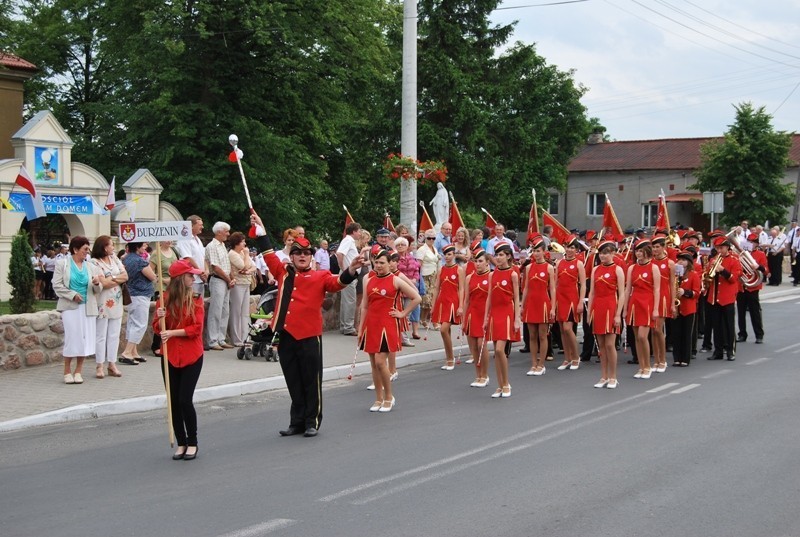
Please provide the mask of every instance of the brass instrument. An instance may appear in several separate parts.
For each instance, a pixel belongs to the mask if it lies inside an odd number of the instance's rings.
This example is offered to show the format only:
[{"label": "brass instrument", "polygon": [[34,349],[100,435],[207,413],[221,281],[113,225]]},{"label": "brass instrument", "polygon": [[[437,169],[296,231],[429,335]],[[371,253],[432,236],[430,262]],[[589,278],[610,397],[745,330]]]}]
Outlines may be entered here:
[{"label": "brass instrument", "polygon": [[685,270],[682,265],[676,265],[676,271],[680,266],[681,270],[681,274],[680,275],[676,273],[675,278],[675,282],[673,292],[674,300],[674,304],[675,308],[679,308],[680,304],[680,298],[678,295],[678,291],[682,282],[684,278],[684,274],[683,270]]},{"label": "brass instrument", "polygon": [[749,289],[756,287],[763,282],[763,276],[759,268],[758,262],[753,258],[750,252],[743,250],[740,246],[735,236],[735,229],[726,235],[727,239],[731,244],[732,249],[738,256],[739,261],[742,268],[742,274],[740,277],[743,286]]},{"label": "brass instrument", "polygon": [[703,280],[703,289],[706,291],[713,281],[716,276],[723,259],[721,255],[717,254],[713,263],[707,272],[704,272],[702,280]]},{"label": "brass instrument", "polygon": [[557,242],[553,241],[551,241],[549,248],[552,254],[553,253],[557,253],[563,255],[565,254],[565,249],[562,245]]},{"label": "brass instrument", "polygon": [[677,233],[675,229],[669,231],[668,236],[666,241],[667,245],[675,248],[679,248],[680,244],[680,238]]}]

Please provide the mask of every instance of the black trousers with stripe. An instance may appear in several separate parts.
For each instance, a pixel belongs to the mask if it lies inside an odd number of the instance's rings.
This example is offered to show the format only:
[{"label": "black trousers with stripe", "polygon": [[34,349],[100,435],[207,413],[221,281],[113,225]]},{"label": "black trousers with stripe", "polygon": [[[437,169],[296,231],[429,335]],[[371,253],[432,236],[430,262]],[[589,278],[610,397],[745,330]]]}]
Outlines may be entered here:
[{"label": "black trousers with stripe", "polygon": [[322,344],[321,335],[298,340],[294,338],[287,331],[282,331],[280,335],[280,341],[278,349],[280,364],[292,402],[290,412],[290,425],[306,429],[312,427],[319,429],[322,419]]}]

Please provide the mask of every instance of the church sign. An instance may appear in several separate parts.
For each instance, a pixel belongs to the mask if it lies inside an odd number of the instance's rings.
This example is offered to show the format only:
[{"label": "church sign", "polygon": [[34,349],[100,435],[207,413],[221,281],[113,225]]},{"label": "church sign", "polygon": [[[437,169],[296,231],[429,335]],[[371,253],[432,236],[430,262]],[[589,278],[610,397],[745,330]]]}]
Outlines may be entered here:
[{"label": "church sign", "polygon": [[192,224],[188,221],[164,221],[160,222],[128,222],[119,224],[119,237],[127,243],[134,242],[151,242],[181,240],[188,240],[192,238],[192,234],[191,230]]}]

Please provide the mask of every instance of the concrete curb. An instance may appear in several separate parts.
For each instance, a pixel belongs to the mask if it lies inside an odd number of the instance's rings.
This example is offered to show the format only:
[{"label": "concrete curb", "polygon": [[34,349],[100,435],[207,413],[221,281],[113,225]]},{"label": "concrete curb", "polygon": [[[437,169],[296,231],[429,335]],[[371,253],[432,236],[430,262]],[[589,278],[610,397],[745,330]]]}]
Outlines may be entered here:
[{"label": "concrete curb", "polygon": [[[78,405],[3,422],[0,422],[0,433],[15,431],[42,426],[124,414],[145,412],[164,408],[166,404],[166,395],[155,395]],[[285,389],[285,382],[282,375],[220,385],[195,390],[194,402],[198,403],[281,389]],[[443,348],[418,353],[397,356],[397,368],[412,365],[433,362],[443,353]],[[323,382],[346,379],[350,373],[351,365],[340,365],[323,369]],[[353,377],[370,374],[370,362],[359,362],[353,370]],[[460,348],[468,353],[468,349],[465,345]]]}]

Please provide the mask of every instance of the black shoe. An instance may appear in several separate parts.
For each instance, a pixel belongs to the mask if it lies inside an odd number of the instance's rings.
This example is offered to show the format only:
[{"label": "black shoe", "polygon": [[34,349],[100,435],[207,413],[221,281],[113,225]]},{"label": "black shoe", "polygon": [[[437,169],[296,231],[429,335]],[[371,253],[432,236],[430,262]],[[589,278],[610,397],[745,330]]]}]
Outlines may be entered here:
[{"label": "black shoe", "polygon": [[303,434],[304,431],[298,426],[289,426],[287,429],[279,431],[280,436],[289,436]]},{"label": "black shoe", "polygon": [[708,352],[712,351],[712,348],[710,347],[701,347],[701,352]]},{"label": "black shoe", "polygon": [[312,427],[310,427],[306,429],[304,433],[304,437],[313,437],[317,436],[318,432],[317,428]]},{"label": "black shoe", "polygon": [[757,338],[755,341],[756,344],[763,344],[763,338]]},{"label": "black shoe", "polygon": [[634,365],[638,364],[639,363],[637,359],[632,358],[628,360],[627,359],[627,364]]},{"label": "black shoe", "polygon": [[592,358],[588,357],[581,356],[580,359],[581,362],[588,362],[592,360],[590,359]]},{"label": "black shoe", "polygon": [[[192,455],[188,453],[184,454],[183,459],[185,461],[193,460],[197,458],[198,452],[197,446],[188,446],[191,447],[195,447],[195,451]],[[187,450],[188,451],[188,447]]]},{"label": "black shoe", "polygon": [[665,352],[669,353],[673,352],[673,347],[671,345],[667,345],[666,348]]},{"label": "black shoe", "polygon": [[715,354],[707,358],[709,360],[721,360],[723,359],[723,355],[721,354]]},{"label": "black shoe", "polygon": [[738,336],[736,340],[736,342],[745,342],[747,338],[745,337],[747,336]]},{"label": "black shoe", "polygon": [[173,460],[180,460],[184,459],[185,455],[186,448],[184,446],[184,449],[182,453],[177,453],[173,454],[172,459]]},{"label": "black shoe", "polygon": [[139,362],[132,358],[128,358],[123,356],[118,357],[118,362],[122,364],[131,365],[138,365]]},{"label": "black shoe", "polygon": [[735,356],[731,355],[728,355],[727,357],[727,361],[733,361],[735,360]]},{"label": "black shoe", "polygon": [[524,347],[524,348],[519,349],[519,352],[522,353],[530,353],[530,349],[528,347]]}]

